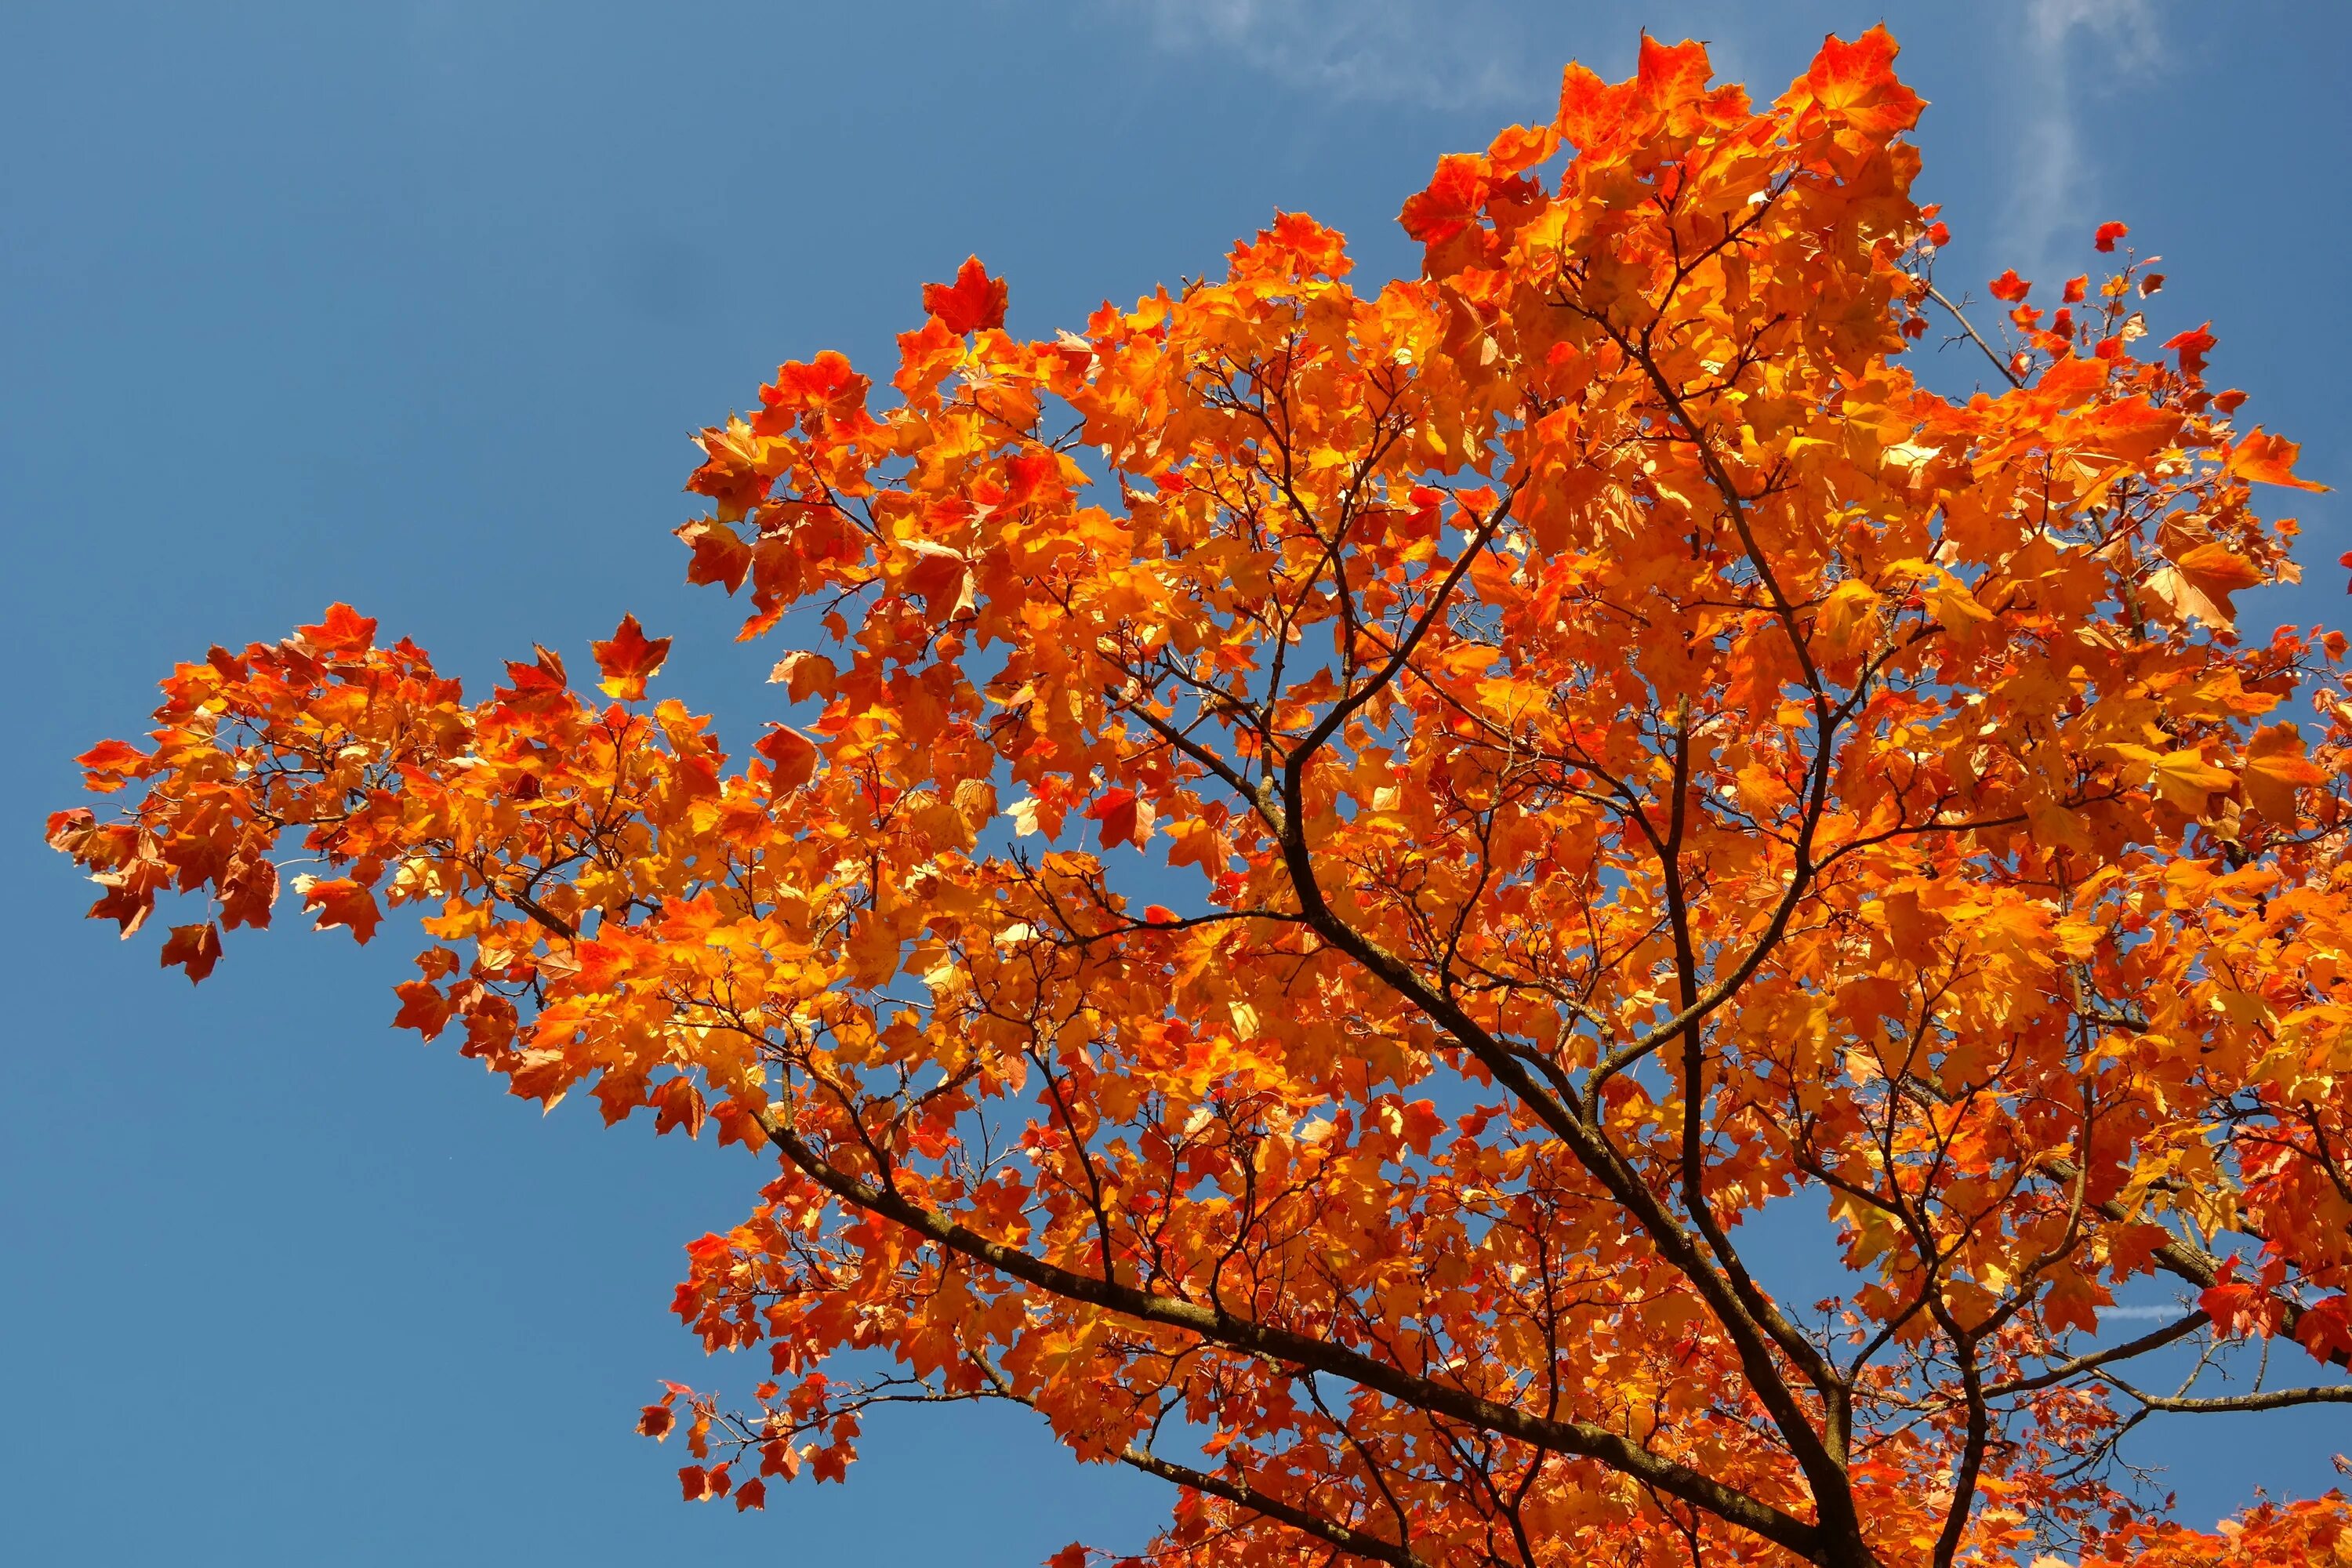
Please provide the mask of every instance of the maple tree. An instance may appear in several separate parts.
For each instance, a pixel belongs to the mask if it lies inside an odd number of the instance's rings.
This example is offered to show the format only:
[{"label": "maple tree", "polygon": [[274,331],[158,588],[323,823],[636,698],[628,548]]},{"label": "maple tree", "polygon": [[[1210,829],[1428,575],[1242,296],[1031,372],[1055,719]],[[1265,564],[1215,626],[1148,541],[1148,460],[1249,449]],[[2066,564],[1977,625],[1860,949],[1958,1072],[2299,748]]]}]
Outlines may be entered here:
[{"label": "maple tree", "polygon": [[[1971,325],[1932,278],[1944,226],[1913,200],[1915,97],[1883,29],[1822,51],[1769,108],[1715,84],[1700,47],[1643,41],[1637,77],[1613,86],[1570,66],[1557,120],[1446,159],[1402,212],[1423,272],[1360,294],[1338,233],[1286,214],[1206,279],[1036,342],[1005,331],[1006,287],[975,262],[928,289],[884,397],[838,353],[781,367],[754,414],[704,431],[689,576],[750,600],[741,637],[803,630],[773,669],[792,711],[731,763],[703,717],[645,695],[669,647],[629,619],[595,648],[599,697],[543,648],[480,701],[345,605],[289,638],[176,668],[147,746],[108,741],[80,758],[92,790],[134,792],[119,819],[63,811],[49,836],[103,886],[93,913],[134,931],[167,892],[206,905],[162,953],[201,981],[235,928],[269,924],[288,852],[303,910],[367,942],[389,908],[414,907],[427,940],[396,1016],[551,1106],[570,1093],[760,1153],[762,1185],[743,1224],[695,1242],[676,1307],[709,1349],[760,1350],[772,1371],[745,1397],[673,1386],[639,1425],[688,1447],[685,1495],[761,1506],[768,1477],[840,1478],[868,1411],[950,1399],[1028,1405],[1082,1458],[1135,1466],[1179,1487],[1158,1563],[2344,1563],[2345,1500],[2270,1501],[2210,1532],[2173,1521],[2113,1463],[2132,1425],[2352,1397],[2352,898],[2344,774],[2352,738],[2339,632],[2240,637],[2232,595],[2295,577],[2293,521],[2258,515],[2255,486],[2317,488],[2206,378],[2209,330],[2152,342],[2140,305],[2163,281],[2104,226],[2113,276],[2073,279],[2046,310],[2013,272],[1992,284],[2007,322]],[[1985,391],[1946,396],[1914,369],[1930,331],[1988,359]],[[2178,1313],[2119,1339],[2112,1309],[2135,1281],[2177,1291]],[[2216,1386],[2235,1345],[2260,1343],[2265,1382]],[[1811,1233],[1835,1266],[1787,1263]]]}]

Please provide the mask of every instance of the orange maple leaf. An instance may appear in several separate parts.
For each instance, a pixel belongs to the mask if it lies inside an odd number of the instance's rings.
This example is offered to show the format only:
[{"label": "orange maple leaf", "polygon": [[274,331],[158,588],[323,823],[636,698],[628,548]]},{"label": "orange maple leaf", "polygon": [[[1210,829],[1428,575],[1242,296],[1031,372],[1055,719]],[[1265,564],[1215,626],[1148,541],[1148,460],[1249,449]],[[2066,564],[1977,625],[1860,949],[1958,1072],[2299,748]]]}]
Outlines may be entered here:
[{"label": "orange maple leaf", "polygon": [[782,724],[771,724],[766,734],[752,749],[772,764],[778,787],[785,789],[798,788],[813,776],[819,755],[816,746],[796,729]]},{"label": "orange maple leaf", "polygon": [[2271,822],[2285,825],[2296,822],[2297,790],[2327,783],[2328,774],[2309,760],[2296,727],[2291,723],[2267,726],[2257,731],[2248,744],[2240,779],[2248,798]]},{"label": "orange maple leaf", "polygon": [[173,927],[162,950],[161,962],[163,967],[182,966],[192,983],[201,982],[210,973],[219,959],[222,949],[220,933],[216,924],[207,921]]},{"label": "orange maple leaf", "polygon": [[1882,25],[1874,26],[1850,44],[1832,37],[1825,42],[1801,84],[1819,108],[1866,136],[1880,139],[1912,128],[1926,107],[1926,100],[1896,78],[1893,67],[1898,49],[1889,31]]},{"label": "orange maple leaf", "polygon": [[592,642],[592,651],[604,678],[599,686],[607,695],[621,700],[642,700],[647,679],[660,668],[671,646],[672,638],[646,639],[634,614],[625,616],[611,639]]},{"label": "orange maple leaf", "polygon": [[2247,480],[2311,491],[2325,491],[2328,486],[2297,478],[2292,470],[2300,452],[2299,445],[2257,428],[2238,441],[2230,451],[2227,464],[2231,473]]},{"label": "orange maple leaf", "polygon": [[364,945],[371,938],[383,918],[371,889],[350,878],[313,880],[301,889],[304,909],[317,912],[316,929],[324,930],[339,926],[350,929],[355,941]]}]

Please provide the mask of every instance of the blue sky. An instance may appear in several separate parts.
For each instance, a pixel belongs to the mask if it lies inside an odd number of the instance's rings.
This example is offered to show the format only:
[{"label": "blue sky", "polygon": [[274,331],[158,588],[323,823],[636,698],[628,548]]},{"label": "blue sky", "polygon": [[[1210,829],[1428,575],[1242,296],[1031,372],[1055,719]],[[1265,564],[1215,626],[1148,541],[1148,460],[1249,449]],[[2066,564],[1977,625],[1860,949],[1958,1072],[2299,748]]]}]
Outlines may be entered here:
[{"label": "blue sky", "polygon": [[[38,842],[39,816],[77,798],[72,752],[141,726],[157,675],[211,643],[270,638],[344,597],[477,682],[537,639],[578,658],[628,609],[678,642],[662,685],[746,732],[767,709],[768,650],[734,647],[730,607],[682,584],[688,431],[744,404],[779,360],[836,346],[872,366],[919,317],[918,289],[974,250],[1011,282],[1013,329],[1042,333],[1206,268],[1279,206],[1343,226],[1375,279],[1412,265],[1392,214],[1440,155],[1550,111],[1564,59],[1629,71],[1639,28],[1711,40],[1721,73],[1769,96],[1831,31],[1890,21],[1928,111],[1924,193],[1947,204],[1947,285],[2016,268],[2052,280],[2085,266],[2092,226],[2119,216],[2170,275],[2160,329],[2216,320],[2218,375],[2252,394],[2249,415],[2305,442],[2306,475],[2352,481],[2345,387],[2348,7],[2017,0],[1959,5],[968,0],[956,5],[525,5],[475,0],[205,7],[16,1],[0,26],[0,505],[18,565],[0,580],[15,764],[0,773],[10,1008],[0,1142],[1,1517],[18,1562],[626,1563],[675,1546],[773,1552],[782,1563],[1032,1564],[1073,1538],[1139,1545],[1165,1505],[1156,1482],[1071,1464],[1019,1418],[952,1414],[877,1424],[847,1487],[782,1489],[764,1518],[677,1503],[673,1455],[627,1430],[661,1376],[713,1380],[666,1308],[688,1238],[740,1216],[757,1173],[747,1157],[505,1100],[454,1053],[388,1030],[401,953],[299,931],[240,942],[200,992],[78,915],[88,892]],[[2270,1483],[2317,1490],[2352,1422],[2319,1417],[2176,1429],[2139,1450],[2206,1520]],[[2250,619],[2342,617],[2342,501],[2307,503],[2309,584],[2248,602]]]}]

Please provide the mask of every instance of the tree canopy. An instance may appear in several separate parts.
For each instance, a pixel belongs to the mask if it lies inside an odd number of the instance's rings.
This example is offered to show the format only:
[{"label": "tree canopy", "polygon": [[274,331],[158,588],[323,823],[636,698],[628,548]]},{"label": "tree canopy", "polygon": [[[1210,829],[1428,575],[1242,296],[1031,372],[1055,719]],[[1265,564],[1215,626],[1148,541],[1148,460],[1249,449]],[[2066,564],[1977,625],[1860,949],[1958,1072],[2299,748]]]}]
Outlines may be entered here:
[{"label": "tree canopy", "polygon": [[[1878,31],[1836,40],[1770,105],[1712,82],[1704,49],[1645,40],[1631,81],[1568,68],[1558,118],[1447,158],[1402,211],[1422,273],[1360,293],[1339,234],[1285,214],[1204,279],[1034,341],[1006,331],[1007,285],[975,262],[925,293],[884,390],[835,353],[781,367],[751,413],[702,432],[689,576],[749,601],[740,638],[777,637],[782,714],[736,757],[687,705],[646,695],[669,646],[630,619],[594,648],[594,692],[542,647],[482,700],[343,605],[289,637],[176,667],[146,745],[105,741],[79,762],[126,809],[50,819],[127,936],[167,897],[199,905],[161,955],[202,981],[234,929],[270,924],[286,857],[301,910],[368,942],[389,910],[422,918],[396,1022],[478,1058],[518,1095],[748,1147],[749,1216],[693,1244],[676,1310],[707,1346],[756,1356],[755,1388],[671,1388],[640,1426],[687,1447],[686,1496],[759,1508],[773,1478],[838,1479],[877,1406],[979,1399],[1030,1406],[1081,1459],[1136,1466],[1179,1489],[1150,1560],[1171,1564],[1817,1564],[2344,1563],[2345,1500],[2273,1500],[2212,1531],[2173,1520],[2116,1464],[2129,1426],[2352,1397],[2352,930],[2343,634],[2241,635],[2233,595],[2294,578],[2293,521],[2259,514],[2296,456],[2207,382],[2208,329],[2155,341],[2142,306],[2164,281],[2105,225],[2111,276],[1990,285],[2007,316],[1972,324],[1933,279],[1945,226],[1914,200],[1916,97]],[[2134,1285],[2180,1304],[2150,1324],[2112,1313]]]}]

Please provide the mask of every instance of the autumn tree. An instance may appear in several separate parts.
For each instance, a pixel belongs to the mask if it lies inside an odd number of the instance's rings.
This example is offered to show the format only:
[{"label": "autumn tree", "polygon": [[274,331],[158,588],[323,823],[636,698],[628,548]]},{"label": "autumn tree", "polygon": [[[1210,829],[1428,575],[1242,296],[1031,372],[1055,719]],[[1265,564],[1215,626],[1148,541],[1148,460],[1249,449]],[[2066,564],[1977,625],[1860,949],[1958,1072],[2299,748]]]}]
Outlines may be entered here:
[{"label": "autumn tree", "polygon": [[[1176,1487],[1153,1563],[1467,1564],[2342,1563],[2343,1498],[2270,1503],[2210,1534],[2174,1522],[2112,1463],[2127,1427],[2352,1397],[2352,906],[2343,634],[2242,635],[2232,595],[2294,577],[2294,522],[2256,512],[2295,456],[2207,383],[2208,330],[2154,340],[2141,309],[2162,281],[2105,226],[2112,276],[1992,283],[2006,318],[1970,322],[1932,277],[1945,226],[1914,200],[1916,98],[1883,30],[1823,50],[1773,104],[1712,84],[1702,48],[1645,41],[1632,81],[1568,69],[1557,120],[1447,158],[1402,212],[1422,273],[1359,293],[1340,235],[1293,214],[1233,250],[1226,273],[1034,342],[1005,331],[1006,286],[976,263],[930,289],[883,393],[835,353],[781,368],[752,414],[703,432],[689,576],[749,600],[744,640],[782,632],[781,713],[736,761],[688,707],[646,695],[668,645],[625,620],[585,692],[543,648],[482,700],[354,612],[173,670],[148,745],[104,742],[80,762],[128,810],[50,822],[127,935],[170,893],[199,906],[162,953],[201,981],[233,929],[270,923],[286,856],[301,910],[365,942],[389,908],[423,917],[396,1023],[459,1045],[521,1096],[736,1143],[757,1194],[740,1226],[694,1242],[676,1310],[709,1348],[751,1352],[769,1375],[729,1395],[674,1385],[641,1426],[688,1448],[687,1496],[761,1507],[768,1477],[839,1478],[876,1406],[963,1399],[1027,1405],[1082,1459],[1134,1466]],[[2110,1319],[2127,1288],[2181,1303],[2153,1327]]]}]

